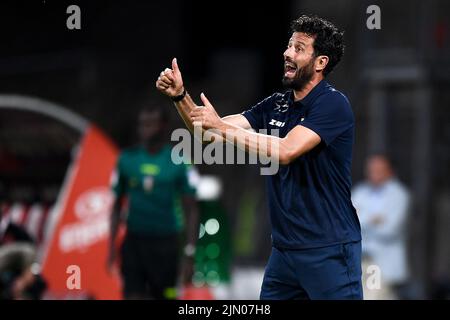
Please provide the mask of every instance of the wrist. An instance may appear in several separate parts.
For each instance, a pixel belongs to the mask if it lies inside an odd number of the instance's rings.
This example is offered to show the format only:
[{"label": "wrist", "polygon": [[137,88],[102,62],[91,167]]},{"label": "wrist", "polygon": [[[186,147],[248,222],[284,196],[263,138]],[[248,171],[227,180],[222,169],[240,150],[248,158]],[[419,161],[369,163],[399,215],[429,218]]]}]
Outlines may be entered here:
[{"label": "wrist", "polygon": [[184,99],[187,94],[187,92],[185,88],[184,89],[184,85],[180,90],[179,93],[171,97],[171,98],[174,102],[178,102]]},{"label": "wrist", "polygon": [[220,117],[219,120],[218,120],[216,129],[220,131],[222,133],[224,133],[226,130],[227,129],[225,121],[223,121]]}]

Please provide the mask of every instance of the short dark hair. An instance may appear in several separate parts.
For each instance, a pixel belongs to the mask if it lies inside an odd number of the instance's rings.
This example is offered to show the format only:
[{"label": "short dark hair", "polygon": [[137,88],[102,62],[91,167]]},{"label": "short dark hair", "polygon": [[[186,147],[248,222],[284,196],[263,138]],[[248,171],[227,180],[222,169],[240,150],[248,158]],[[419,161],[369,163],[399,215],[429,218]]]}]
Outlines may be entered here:
[{"label": "short dark hair", "polygon": [[375,152],[370,153],[367,158],[367,159],[380,158],[384,159],[391,169],[395,168],[394,167],[394,162],[392,157],[391,156],[384,152],[375,151]]},{"label": "short dark hair", "polygon": [[303,15],[291,22],[291,32],[301,32],[315,38],[313,45],[315,56],[325,55],[329,57],[329,60],[327,65],[323,71],[324,77],[331,72],[341,59],[343,55],[345,46],[343,40],[343,36],[344,32],[340,30],[330,22],[324,19],[314,16]]}]

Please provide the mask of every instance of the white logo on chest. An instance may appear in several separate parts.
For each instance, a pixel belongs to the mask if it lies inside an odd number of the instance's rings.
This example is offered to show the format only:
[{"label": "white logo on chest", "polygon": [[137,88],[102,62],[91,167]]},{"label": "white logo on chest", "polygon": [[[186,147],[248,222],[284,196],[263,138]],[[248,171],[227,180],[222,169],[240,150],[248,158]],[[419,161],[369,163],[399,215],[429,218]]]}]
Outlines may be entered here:
[{"label": "white logo on chest", "polygon": [[283,127],[285,124],[285,122],[278,121],[274,119],[271,119],[270,123],[269,124],[269,125],[273,125],[279,127]]},{"label": "white logo on chest", "polygon": [[146,192],[150,192],[152,190],[154,183],[154,178],[151,176],[145,176],[142,181],[143,188]]}]

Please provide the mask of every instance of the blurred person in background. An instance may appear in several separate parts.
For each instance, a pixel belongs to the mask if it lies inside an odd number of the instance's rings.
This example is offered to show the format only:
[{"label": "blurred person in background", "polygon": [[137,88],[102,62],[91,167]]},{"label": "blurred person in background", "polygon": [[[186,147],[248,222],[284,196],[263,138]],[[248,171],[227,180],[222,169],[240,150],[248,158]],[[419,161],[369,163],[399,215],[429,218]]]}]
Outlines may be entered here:
[{"label": "blurred person in background", "polygon": [[385,155],[373,155],[367,159],[366,174],[366,181],[356,186],[352,193],[352,199],[361,223],[363,258],[363,270],[367,272],[369,265],[375,265],[379,267],[381,272],[380,288],[369,288],[366,282],[364,286],[364,295],[367,300],[390,299],[401,299],[405,297],[404,293],[409,274],[407,258],[406,228],[410,198],[409,192],[403,184],[396,178],[391,163]]},{"label": "blurred person in background", "polygon": [[[195,247],[198,236],[198,212],[194,189],[189,177],[193,169],[184,164],[176,165],[171,160],[171,145],[167,143],[166,134],[169,119],[167,109],[161,106],[148,105],[140,111],[138,118],[138,131],[141,143],[135,147],[124,150],[119,156],[116,172],[116,180],[113,187],[116,197],[111,218],[110,248],[107,266],[110,271],[116,259],[115,242],[119,225],[122,221],[121,215],[123,200],[127,197],[126,235],[120,252],[124,299],[177,299],[177,279],[185,286],[192,281]],[[186,233],[183,238],[181,231],[186,223]],[[186,244],[184,250],[180,250],[180,245],[183,240]],[[184,255],[180,264],[180,254]],[[183,210],[187,218],[183,219]]]},{"label": "blurred person in background", "polygon": [[0,221],[0,299],[29,300],[36,300],[41,299],[47,287],[46,282],[40,273],[40,266],[37,259],[37,253],[36,246],[32,238],[25,229],[20,226],[10,222],[8,218],[3,217]]}]

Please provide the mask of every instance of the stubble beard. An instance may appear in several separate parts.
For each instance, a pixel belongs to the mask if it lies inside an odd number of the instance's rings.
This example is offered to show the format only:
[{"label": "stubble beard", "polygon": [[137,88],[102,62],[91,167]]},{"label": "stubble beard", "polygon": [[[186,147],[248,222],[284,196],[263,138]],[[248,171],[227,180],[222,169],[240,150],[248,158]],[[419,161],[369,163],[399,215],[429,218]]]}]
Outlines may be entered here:
[{"label": "stubble beard", "polygon": [[289,78],[285,76],[283,76],[282,81],[283,86],[288,89],[292,89],[296,91],[299,91],[305,88],[306,84],[311,81],[312,78],[314,74],[314,61],[312,58],[311,61],[305,66],[297,70],[294,78]]}]

